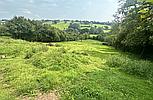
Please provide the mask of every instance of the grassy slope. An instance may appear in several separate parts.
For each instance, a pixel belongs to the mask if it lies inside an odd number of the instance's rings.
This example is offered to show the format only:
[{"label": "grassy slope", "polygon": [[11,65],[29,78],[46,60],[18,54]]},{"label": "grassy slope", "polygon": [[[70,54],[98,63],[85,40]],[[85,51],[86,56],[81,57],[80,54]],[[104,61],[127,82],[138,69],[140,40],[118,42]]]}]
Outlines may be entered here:
[{"label": "grassy slope", "polygon": [[[0,96],[1,100],[12,100],[22,95],[34,96],[41,91],[45,92],[52,90],[57,90],[60,94],[62,100],[153,100],[153,84],[149,80],[127,74],[122,71],[118,70],[118,67],[108,67],[115,63],[110,62],[110,59],[113,59],[115,57],[119,57],[122,59],[129,59],[129,62],[137,61],[141,63],[142,61],[138,61],[138,59],[126,54],[124,54],[109,47],[100,45],[100,42],[89,40],[81,42],[65,42],[57,43],[61,46],[57,47],[46,47],[46,45],[41,43],[32,43],[20,40],[15,40],[8,38],[0,37],[0,55],[6,55],[7,58],[4,59],[0,59]],[[153,64],[147,61],[143,61],[150,64]]]},{"label": "grassy slope", "polygon": [[56,24],[52,24],[52,26],[60,29],[60,30],[64,30],[67,29],[70,23],[60,22]]},{"label": "grassy slope", "polygon": [[[63,30],[67,29],[70,23],[71,22],[64,23],[66,22],[60,22],[56,24],[52,24],[52,26],[57,28],[61,30]],[[90,29],[90,27],[96,27],[94,26],[101,27],[108,26],[109,28],[110,29],[111,29],[111,26],[107,25],[95,24],[88,24],[90,25],[84,24],[80,24],[81,28],[82,29],[86,28]],[[105,30],[103,31],[106,32],[110,32],[110,30]],[[45,23],[47,24],[51,24],[51,22],[47,22],[49,23]],[[83,27],[85,26],[91,26],[89,27]]]}]

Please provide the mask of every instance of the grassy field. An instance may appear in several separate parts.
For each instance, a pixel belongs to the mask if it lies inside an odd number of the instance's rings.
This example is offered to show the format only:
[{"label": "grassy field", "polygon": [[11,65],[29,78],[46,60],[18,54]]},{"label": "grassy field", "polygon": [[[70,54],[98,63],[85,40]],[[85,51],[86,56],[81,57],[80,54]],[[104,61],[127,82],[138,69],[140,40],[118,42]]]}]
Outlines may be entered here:
[{"label": "grassy field", "polygon": [[90,38],[97,37],[99,35],[95,34],[90,34]]},{"label": "grassy field", "polygon": [[[89,40],[72,42],[64,42],[56,43],[59,45],[50,47],[43,43],[28,42],[21,40],[14,40],[10,38],[6,37],[0,37],[0,93],[0,100],[21,100],[24,98],[29,98],[32,100],[34,99],[41,93],[55,92],[56,96],[62,100],[153,100],[153,91],[152,76],[153,74],[152,69],[153,63],[149,61],[139,59],[131,54],[123,53],[114,49],[110,47],[101,45],[98,41]],[[2,58],[5,54],[6,58]]]},{"label": "grassy field", "polygon": [[57,28],[61,30],[63,30],[67,29],[70,24],[71,23],[60,22],[56,24],[52,24],[52,26]]},{"label": "grassy field", "polygon": [[[57,29],[63,30],[67,29],[70,24],[70,22],[64,23],[66,22],[62,21],[56,24],[52,24],[51,22],[47,22],[44,24],[50,24],[54,27],[59,28]],[[79,23],[81,27],[81,29],[85,29],[86,28],[90,29],[92,27],[101,27],[108,26],[109,29],[111,29],[111,26],[107,25],[95,24],[81,24]],[[104,30],[104,32],[110,32],[110,30]],[[76,22],[75,21],[75,23],[76,23]],[[78,23],[78,22],[77,21],[77,23]]]}]

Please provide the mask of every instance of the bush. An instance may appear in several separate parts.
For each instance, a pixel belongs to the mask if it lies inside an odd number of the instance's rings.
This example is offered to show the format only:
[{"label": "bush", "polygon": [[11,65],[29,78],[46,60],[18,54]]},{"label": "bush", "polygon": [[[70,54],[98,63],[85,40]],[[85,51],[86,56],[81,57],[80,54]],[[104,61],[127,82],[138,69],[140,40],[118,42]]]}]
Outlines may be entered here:
[{"label": "bush", "polygon": [[122,60],[118,57],[114,56],[109,56],[107,59],[106,63],[108,66],[109,67],[115,68],[116,67],[121,67],[123,64]]},{"label": "bush", "polygon": [[151,61],[147,61],[139,60],[141,61],[131,59],[127,57],[117,56],[109,56],[107,59],[106,63],[108,67],[110,67],[114,68],[114,67],[118,68],[122,71],[126,72],[126,73],[134,75],[145,78],[150,79],[152,80],[153,76],[153,63],[149,62]]},{"label": "bush", "polygon": [[147,61],[129,61],[131,62],[127,62],[123,67],[122,69],[121,67],[121,70],[133,75],[139,75],[137,76],[143,77],[148,79],[152,79],[153,77],[153,66],[152,68],[153,64]]}]

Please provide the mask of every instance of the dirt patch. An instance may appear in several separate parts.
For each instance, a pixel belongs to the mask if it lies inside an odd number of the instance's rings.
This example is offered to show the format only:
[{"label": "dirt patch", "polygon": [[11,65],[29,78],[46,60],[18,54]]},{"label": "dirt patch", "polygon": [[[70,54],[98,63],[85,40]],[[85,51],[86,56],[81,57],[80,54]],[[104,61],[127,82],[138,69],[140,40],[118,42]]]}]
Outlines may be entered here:
[{"label": "dirt patch", "polygon": [[59,100],[59,98],[55,92],[50,92],[52,93],[44,94],[40,94],[34,99],[37,100]]},{"label": "dirt patch", "polygon": [[55,92],[52,92],[48,93],[40,93],[35,97],[24,97],[21,99],[19,100],[60,100],[59,97],[59,95]]}]

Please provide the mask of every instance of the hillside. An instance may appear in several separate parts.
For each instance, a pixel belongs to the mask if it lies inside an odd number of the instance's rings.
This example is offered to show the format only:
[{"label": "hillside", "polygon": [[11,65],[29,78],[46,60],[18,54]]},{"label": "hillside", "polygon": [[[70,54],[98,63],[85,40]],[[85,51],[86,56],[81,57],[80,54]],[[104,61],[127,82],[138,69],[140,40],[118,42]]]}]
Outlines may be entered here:
[{"label": "hillside", "polygon": [[56,46],[47,46],[46,43],[32,42],[28,42],[21,40],[16,40],[6,37],[0,37],[0,100],[11,100],[16,99],[21,100],[39,98],[39,94],[43,93],[40,97],[45,97],[50,94],[51,97],[52,93],[56,99],[65,100],[153,100],[153,89],[152,78],[153,74],[152,69],[153,63],[149,61],[140,59],[131,54],[121,52],[116,50],[111,47],[101,45],[99,41],[89,40],[70,42],[60,42],[56,43]]},{"label": "hillside", "polygon": [[[83,21],[82,23],[73,21],[73,23],[76,23],[80,24],[81,28],[82,29],[86,29],[84,28],[90,29],[92,27],[98,27],[102,28],[100,27],[104,28],[105,26],[109,28],[108,29],[104,29],[104,32],[110,32],[111,26],[110,25],[98,24],[91,24],[93,23],[83,24]],[[45,24],[49,24],[52,25],[52,26],[57,28],[61,30],[65,30],[69,27],[70,23],[72,23],[71,21],[63,22],[65,21],[60,21],[56,23],[56,24],[49,21],[48,21],[46,22],[45,23]]]}]

